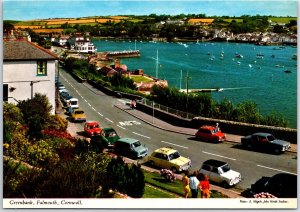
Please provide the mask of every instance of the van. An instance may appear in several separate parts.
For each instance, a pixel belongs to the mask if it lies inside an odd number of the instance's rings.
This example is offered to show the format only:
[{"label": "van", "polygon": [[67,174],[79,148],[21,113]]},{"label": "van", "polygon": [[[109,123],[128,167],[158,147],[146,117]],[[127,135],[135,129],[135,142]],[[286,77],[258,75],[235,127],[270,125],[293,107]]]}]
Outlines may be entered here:
[{"label": "van", "polygon": [[134,139],[130,138],[121,138],[115,142],[115,152],[118,154],[131,158],[135,159],[145,157],[148,153],[148,148],[141,144],[139,140]]}]

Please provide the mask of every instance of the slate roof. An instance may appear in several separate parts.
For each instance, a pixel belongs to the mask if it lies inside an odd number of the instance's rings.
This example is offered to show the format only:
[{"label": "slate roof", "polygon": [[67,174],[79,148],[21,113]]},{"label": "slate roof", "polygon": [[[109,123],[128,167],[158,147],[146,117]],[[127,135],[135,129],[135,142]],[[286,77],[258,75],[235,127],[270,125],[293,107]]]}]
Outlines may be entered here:
[{"label": "slate roof", "polygon": [[49,51],[39,46],[27,41],[23,40],[10,40],[8,41],[4,40],[3,45],[3,60],[6,61],[28,60],[58,60],[57,56],[53,54]]}]

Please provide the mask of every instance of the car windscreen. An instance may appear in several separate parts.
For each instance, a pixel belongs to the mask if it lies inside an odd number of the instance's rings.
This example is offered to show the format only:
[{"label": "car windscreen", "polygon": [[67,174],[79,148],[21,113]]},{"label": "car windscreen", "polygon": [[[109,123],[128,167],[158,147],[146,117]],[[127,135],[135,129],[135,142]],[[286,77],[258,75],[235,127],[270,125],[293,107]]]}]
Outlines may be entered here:
[{"label": "car windscreen", "polygon": [[71,101],[71,105],[77,105],[77,101]]},{"label": "car windscreen", "polygon": [[224,173],[230,171],[230,168],[228,164],[225,164],[225,165],[221,167],[222,172]]},{"label": "car windscreen", "polygon": [[141,143],[138,141],[134,142],[132,145],[134,146],[132,147],[137,147],[141,146]]},{"label": "car windscreen", "polygon": [[84,111],[75,111],[75,114],[84,114]]},{"label": "car windscreen", "polygon": [[272,141],[276,139],[275,138],[273,135],[268,135],[267,137],[268,141]]},{"label": "car windscreen", "polygon": [[179,151],[178,153],[177,151],[175,152],[170,154],[169,157],[170,160],[176,159],[180,157]]}]

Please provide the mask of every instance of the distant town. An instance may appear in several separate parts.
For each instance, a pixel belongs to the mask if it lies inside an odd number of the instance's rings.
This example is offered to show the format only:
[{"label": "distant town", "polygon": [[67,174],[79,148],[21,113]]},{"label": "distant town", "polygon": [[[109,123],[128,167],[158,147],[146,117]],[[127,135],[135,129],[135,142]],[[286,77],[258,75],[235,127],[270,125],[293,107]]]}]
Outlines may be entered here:
[{"label": "distant town", "polygon": [[104,17],[98,16],[78,18],[59,18],[23,21],[4,20],[4,38],[8,38],[12,29],[14,29],[14,36],[23,37],[30,37],[32,42],[36,42],[43,47],[48,48],[52,45],[57,45],[84,52],[89,52],[93,53],[97,50],[90,45],[83,49],[77,49],[74,45],[75,37],[79,34],[85,37],[98,37],[108,39],[117,39],[172,42],[181,41],[194,41],[198,42],[209,41],[216,41],[239,42],[255,43],[259,45],[297,45],[297,17],[291,17],[253,16],[246,15],[239,17],[231,17],[227,16],[217,17],[208,17],[204,14],[191,14],[187,15],[181,14],[176,16],[152,14],[148,16],[112,16]]}]

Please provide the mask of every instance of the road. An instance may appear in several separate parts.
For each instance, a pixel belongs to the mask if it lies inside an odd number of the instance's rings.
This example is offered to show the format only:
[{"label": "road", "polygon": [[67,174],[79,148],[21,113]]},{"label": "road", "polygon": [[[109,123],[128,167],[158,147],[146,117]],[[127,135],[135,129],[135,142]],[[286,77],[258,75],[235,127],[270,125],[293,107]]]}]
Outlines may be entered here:
[{"label": "road", "polygon": [[[149,153],[158,148],[166,146],[171,146],[179,151],[183,156],[188,157],[192,160],[192,171],[199,169],[202,163],[208,159],[216,159],[228,162],[233,170],[240,172],[242,176],[242,180],[238,185],[231,189],[238,191],[242,191],[248,188],[255,182],[263,176],[270,176],[282,172],[297,174],[297,157],[296,153],[285,153],[281,155],[276,155],[245,150],[241,148],[239,144],[231,143],[213,144],[205,142],[201,142],[194,140],[192,136],[185,135],[166,131],[159,129],[148,124],[115,107],[115,105],[125,104],[127,100],[108,96],[90,85],[85,83],[79,83],[61,68],[60,75],[60,80],[74,97],[79,98],[79,105],[85,112],[87,116],[87,120],[96,120],[100,122],[101,127],[112,127],[117,130],[118,134],[122,137],[131,137],[139,140],[148,147]],[[78,129],[83,129],[83,123],[78,123]]]}]

